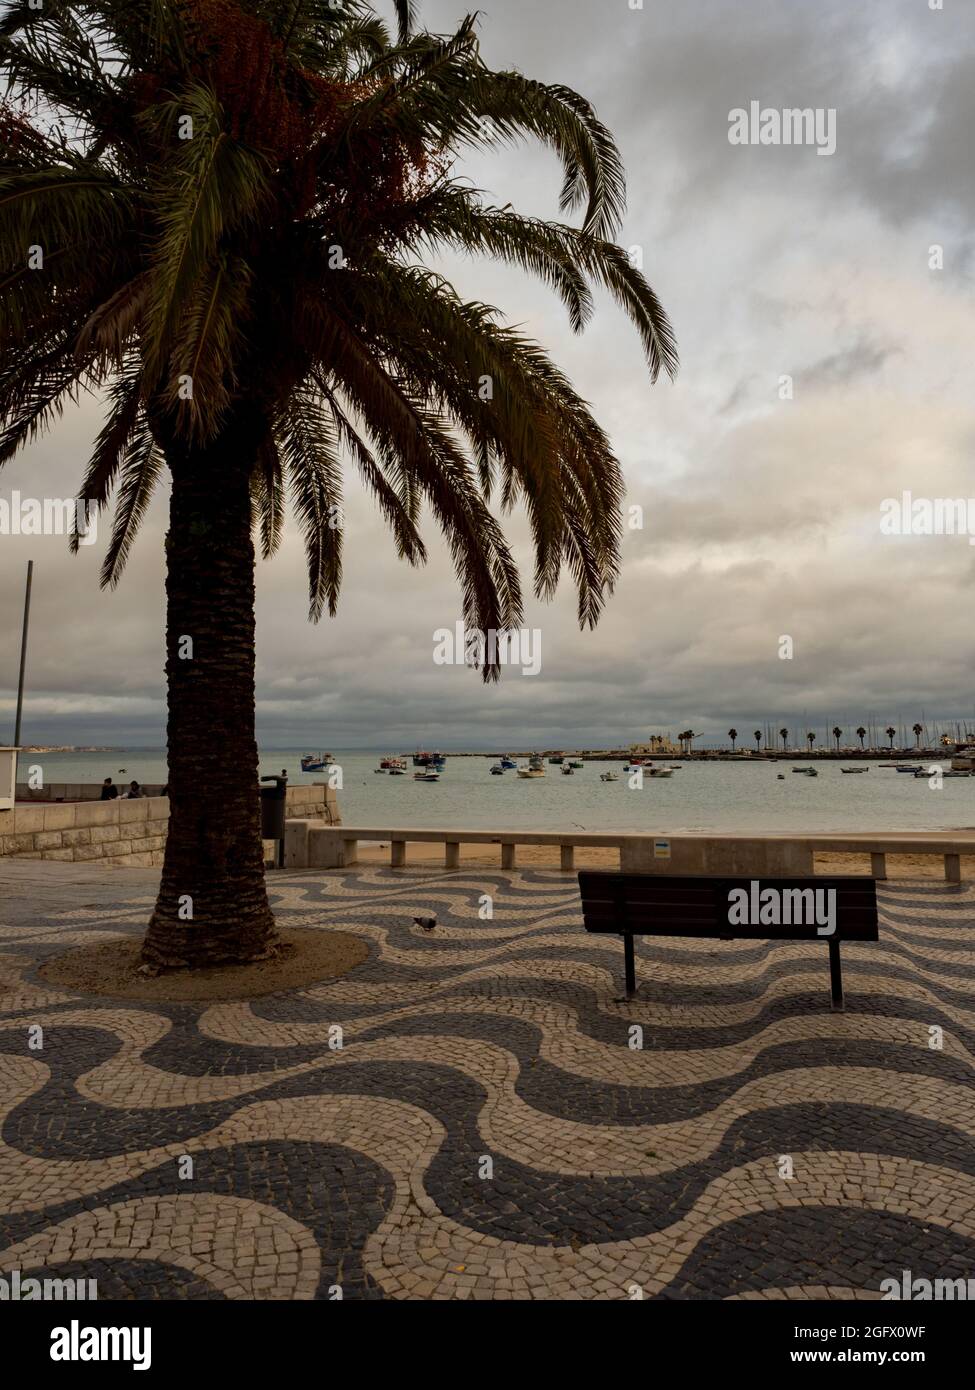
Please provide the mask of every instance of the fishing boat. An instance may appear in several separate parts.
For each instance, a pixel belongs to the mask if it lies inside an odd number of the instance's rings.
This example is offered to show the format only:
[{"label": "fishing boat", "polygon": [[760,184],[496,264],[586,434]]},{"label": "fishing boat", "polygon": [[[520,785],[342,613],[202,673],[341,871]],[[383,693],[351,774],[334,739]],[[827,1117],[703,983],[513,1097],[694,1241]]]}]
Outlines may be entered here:
[{"label": "fishing boat", "polygon": [[842,774],[853,775],[862,774],[868,772],[870,768],[858,767],[852,768],[841,768]]},{"label": "fishing boat", "polygon": [[570,760],[569,767],[576,770],[583,769],[585,765],[583,760]]},{"label": "fishing boat", "polygon": [[306,755],[301,758],[300,763],[302,772],[310,772],[323,771],[333,763],[333,756],[329,753],[321,753],[314,755]]},{"label": "fishing boat", "polygon": [[405,769],[406,765],[405,759],[394,756],[388,756],[381,759],[379,767],[379,771],[391,771],[395,769]]},{"label": "fishing boat", "polygon": [[813,767],[794,767],[792,771],[799,774],[814,777],[818,776],[818,770]]},{"label": "fishing boat", "polygon": [[600,780],[604,782],[615,782],[619,780],[619,775],[611,771],[600,774]]},{"label": "fishing boat", "polygon": [[534,778],[540,778],[545,776],[544,767],[534,767],[530,766],[526,768],[520,767],[517,768],[517,774],[519,778],[527,779]]},{"label": "fishing boat", "polygon": [[515,760],[510,757],[510,755],[504,755],[500,760],[501,767],[505,770],[513,770],[517,768],[517,764]]},{"label": "fishing boat", "polygon": [[564,754],[554,754],[548,757],[548,761],[550,765],[562,765],[564,762]]},{"label": "fishing boat", "polygon": [[441,773],[428,767],[425,769],[414,773],[414,780],[426,782],[439,782]]},{"label": "fishing boat", "polygon": [[499,776],[503,776],[505,770],[503,765],[499,764],[493,765],[490,769],[491,775]]},{"label": "fishing boat", "polygon": [[393,767],[389,769],[389,776],[402,776],[406,775],[405,767]]},{"label": "fishing boat", "polygon": [[560,768],[562,775],[574,775],[574,770],[572,766],[568,764],[563,764]]},{"label": "fishing boat", "polygon": [[646,770],[646,775],[651,778],[670,778],[673,774],[673,769],[665,767],[652,767]]},{"label": "fishing boat", "polygon": [[419,750],[413,754],[412,760],[414,767],[428,768],[443,767],[446,761],[446,757],[439,752],[432,752]]},{"label": "fishing boat", "polygon": [[909,765],[896,765],[895,769],[897,773],[912,774],[924,770],[917,764],[911,764]]}]

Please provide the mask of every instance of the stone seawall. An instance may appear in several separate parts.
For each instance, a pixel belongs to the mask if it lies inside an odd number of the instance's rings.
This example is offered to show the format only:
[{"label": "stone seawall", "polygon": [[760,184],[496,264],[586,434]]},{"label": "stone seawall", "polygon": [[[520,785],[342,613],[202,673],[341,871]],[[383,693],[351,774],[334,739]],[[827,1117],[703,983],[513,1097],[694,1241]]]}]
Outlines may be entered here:
[{"label": "stone seawall", "polygon": [[[170,812],[168,797],[151,796],[136,800],[121,799],[110,802],[81,799],[74,801],[18,802],[12,810],[0,810],[0,856],[73,862],[97,862],[119,866],[156,866],[162,863]],[[298,817],[327,825],[341,824],[335,790],[322,785],[288,787],[285,813],[289,819]]]}]

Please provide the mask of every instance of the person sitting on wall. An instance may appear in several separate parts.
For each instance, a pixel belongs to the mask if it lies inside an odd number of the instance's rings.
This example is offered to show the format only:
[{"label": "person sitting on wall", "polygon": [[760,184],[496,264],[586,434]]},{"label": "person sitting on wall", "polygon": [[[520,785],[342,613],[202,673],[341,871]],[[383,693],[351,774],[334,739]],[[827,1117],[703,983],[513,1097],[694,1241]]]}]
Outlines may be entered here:
[{"label": "person sitting on wall", "polygon": [[119,798],[118,788],[114,785],[111,777],[106,777],[103,782],[100,795],[100,801],[108,801]]},{"label": "person sitting on wall", "polygon": [[138,782],[133,779],[130,783],[126,799],[142,799],[144,795]]}]

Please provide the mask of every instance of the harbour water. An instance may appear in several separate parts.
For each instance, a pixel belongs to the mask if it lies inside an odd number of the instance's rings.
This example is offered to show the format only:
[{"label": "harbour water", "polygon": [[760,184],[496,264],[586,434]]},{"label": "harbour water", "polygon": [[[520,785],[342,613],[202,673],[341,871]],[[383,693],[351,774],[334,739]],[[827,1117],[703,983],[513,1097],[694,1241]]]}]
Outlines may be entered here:
[{"label": "harbour water", "polygon": [[[376,827],[501,828],[601,831],[751,833],[795,832],[802,833],[909,831],[975,828],[975,778],[946,779],[938,790],[922,780],[870,763],[862,776],[843,775],[840,762],[820,762],[816,779],[792,773],[792,762],[684,762],[670,779],[644,778],[642,790],[632,789],[622,763],[588,762],[571,777],[562,775],[558,766],[547,765],[545,778],[521,779],[512,770],[499,777],[489,774],[494,758],[449,757],[439,783],[414,782],[410,762],[403,778],[375,773],[382,752],[331,750],[343,776],[338,800],[345,824]],[[158,749],[130,749],[101,753],[22,753],[18,778],[25,781],[28,766],[40,766],[45,783],[99,781],[108,775],[121,782],[165,783],[167,775],[164,752]],[[291,781],[308,784],[325,780],[322,773],[301,774],[300,757],[309,749],[262,749],[261,773],[272,774],[287,768]],[[611,769],[620,776],[617,782],[601,783],[599,773]]]}]

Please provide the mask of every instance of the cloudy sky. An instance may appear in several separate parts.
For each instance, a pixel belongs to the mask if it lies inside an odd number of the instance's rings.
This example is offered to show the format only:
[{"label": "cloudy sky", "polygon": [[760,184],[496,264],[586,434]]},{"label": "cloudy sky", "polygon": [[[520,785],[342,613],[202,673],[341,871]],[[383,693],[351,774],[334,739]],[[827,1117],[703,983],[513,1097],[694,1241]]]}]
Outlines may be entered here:
[{"label": "cloudy sky", "polygon": [[[972,716],[974,549],[965,538],[881,535],[880,504],[889,496],[974,497],[975,394],[971,387],[975,315],[973,4],[951,0],[933,11],[925,0],[645,0],[480,0],[482,51],[488,62],[573,86],[589,96],[620,142],[629,175],[629,208],[620,242],[643,250],[644,270],[675,323],[683,365],[677,382],[649,386],[634,332],[605,296],[584,336],[573,337],[559,302],[519,273],[489,263],[448,265],[461,292],[499,306],[546,345],[592,404],[612,439],[645,526],[627,533],[623,580],[597,632],[579,633],[568,583],[551,605],[530,605],[527,622],[541,631],[542,671],[485,688],[473,671],[433,664],[433,632],[458,620],[456,583],[434,526],[425,526],[432,558],[421,572],[402,566],[365,498],[350,490],[344,598],[338,618],[309,627],[300,545],[295,534],[258,573],[258,725],[264,746],[598,746],[691,727],[717,739],[733,724],[747,733],[767,720],[801,729]],[[162,546],[168,497],[161,491],[116,593],[98,591],[99,544],[71,558],[62,539],[0,537],[0,742],[10,734],[25,561],[36,560],[25,739],[161,745],[164,727]],[[101,412],[88,401],[0,475],[0,495],[71,496],[77,488]],[[560,169],[543,150],[478,151],[462,168],[496,203],[555,217]],[[729,111],[750,105],[836,109],[836,153],[821,157],[815,147],[729,144]],[[421,0],[427,27],[451,30],[465,12],[454,0]],[[513,517],[510,531],[530,575],[525,526]],[[793,660],[779,659],[781,637],[793,640]],[[943,269],[931,269],[931,246],[943,247]]]}]

